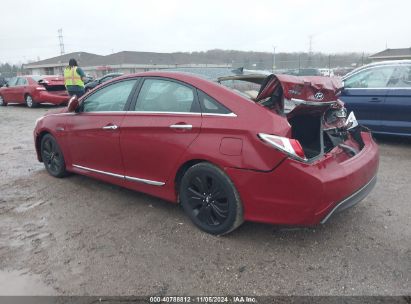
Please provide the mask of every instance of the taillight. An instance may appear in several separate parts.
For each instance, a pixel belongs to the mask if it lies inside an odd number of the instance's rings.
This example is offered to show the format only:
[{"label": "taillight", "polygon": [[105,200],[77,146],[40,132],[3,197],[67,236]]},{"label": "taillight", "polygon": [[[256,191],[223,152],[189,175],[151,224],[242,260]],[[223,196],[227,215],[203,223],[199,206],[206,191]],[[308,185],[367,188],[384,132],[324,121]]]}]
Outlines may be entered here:
[{"label": "taillight", "polygon": [[301,145],[298,140],[278,136],[269,134],[261,133],[258,134],[258,135],[260,139],[269,144],[280,151],[285,153],[291,157],[301,161],[307,161],[307,159]]},{"label": "taillight", "polygon": [[37,89],[35,90],[44,91],[46,90],[46,88],[42,86],[39,86],[35,88]]}]

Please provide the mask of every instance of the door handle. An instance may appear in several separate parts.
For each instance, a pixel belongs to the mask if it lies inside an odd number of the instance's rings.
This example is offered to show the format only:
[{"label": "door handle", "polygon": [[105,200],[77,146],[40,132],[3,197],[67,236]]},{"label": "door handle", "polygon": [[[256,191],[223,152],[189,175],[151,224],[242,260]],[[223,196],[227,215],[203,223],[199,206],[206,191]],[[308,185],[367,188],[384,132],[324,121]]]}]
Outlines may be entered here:
[{"label": "door handle", "polygon": [[372,98],[368,101],[373,102],[380,102],[383,100],[377,97],[374,97]]},{"label": "door handle", "polygon": [[118,129],[118,126],[116,125],[108,125],[101,128],[104,130],[114,130]]},{"label": "door handle", "polygon": [[186,124],[175,124],[168,126],[173,129],[188,129],[186,130],[192,129],[192,125]]}]

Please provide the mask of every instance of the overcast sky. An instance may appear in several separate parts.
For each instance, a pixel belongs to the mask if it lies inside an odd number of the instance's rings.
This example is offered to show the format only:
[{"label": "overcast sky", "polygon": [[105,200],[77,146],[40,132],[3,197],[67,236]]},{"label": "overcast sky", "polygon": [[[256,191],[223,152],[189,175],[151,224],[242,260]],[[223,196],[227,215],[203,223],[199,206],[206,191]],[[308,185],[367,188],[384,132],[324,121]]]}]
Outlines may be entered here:
[{"label": "overcast sky", "polygon": [[29,60],[46,59],[60,54],[58,35],[58,29],[62,28],[66,53],[77,51],[85,51],[104,55],[125,50],[136,51],[170,52],[179,51],[204,51],[210,49],[226,49],[262,51],[272,52],[274,45],[277,52],[288,52],[309,51],[309,37],[312,36],[312,48],[314,52],[319,51],[329,53],[346,52],[350,51],[372,53],[385,49],[386,45],[390,48],[411,47],[411,0],[345,0],[341,1],[254,0],[243,1],[219,0],[167,0],[142,0],[138,1],[120,0],[80,0],[61,1],[53,0],[45,0],[37,1],[21,0],[19,1],[2,1],[0,21],[0,62],[25,62]]}]

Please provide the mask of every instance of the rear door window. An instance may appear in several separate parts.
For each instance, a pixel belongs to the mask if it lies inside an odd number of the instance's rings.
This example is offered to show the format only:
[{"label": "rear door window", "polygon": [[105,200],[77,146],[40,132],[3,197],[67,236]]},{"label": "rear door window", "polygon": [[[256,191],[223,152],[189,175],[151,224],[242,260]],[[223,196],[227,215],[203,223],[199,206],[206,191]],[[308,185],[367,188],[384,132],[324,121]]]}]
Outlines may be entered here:
[{"label": "rear door window", "polygon": [[216,114],[229,114],[233,112],[227,108],[213,98],[201,91],[198,91],[199,100],[201,105],[202,111],[203,113]]},{"label": "rear door window", "polygon": [[27,79],[20,77],[19,77],[16,84],[18,86],[27,85]]},{"label": "rear door window", "polygon": [[411,66],[398,66],[400,67],[396,67],[392,75],[391,75],[390,79],[388,83],[388,87],[401,88],[411,88]]},{"label": "rear door window", "polygon": [[177,82],[161,79],[146,79],[142,86],[136,102],[135,111],[148,112],[190,113],[191,112],[200,112],[199,106],[194,94],[194,90],[190,87]]}]

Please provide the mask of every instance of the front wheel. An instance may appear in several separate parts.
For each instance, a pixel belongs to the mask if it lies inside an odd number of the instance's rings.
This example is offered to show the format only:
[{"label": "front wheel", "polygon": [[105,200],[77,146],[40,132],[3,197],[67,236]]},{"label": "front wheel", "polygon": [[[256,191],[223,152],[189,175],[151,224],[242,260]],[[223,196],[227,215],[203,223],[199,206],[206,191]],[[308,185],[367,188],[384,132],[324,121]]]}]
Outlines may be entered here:
[{"label": "front wheel", "polygon": [[51,134],[46,134],[41,141],[41,153],[42,159],[46,169],[50,175],[60,178],[65,176],[69,173],[66,170],[65,162],[63,154],[55,138]]},{"label": "front wheel", "polygon": [[25,100],[25,104],[26,102],[27,107],[32,108],[33,108],[37,107],[37,103],[34,102],[32,97],[30,95],[26,95]]},{"label": "front wheel", "polygon": [[227,175],[220,169],[212,164],[203,162],[195,165],[189,168],[183,177],[180,185],[179,194],[181,203],[185,211],[196,226],[208,233],[216,235],[226,234],[232,231],[242,224],[243,220],[243,211],[240,197],[234,185]]},{"label": "front wheel", "polygon": [[7,104],[2,96],[0,94],[0,106],[7,106]]}]

